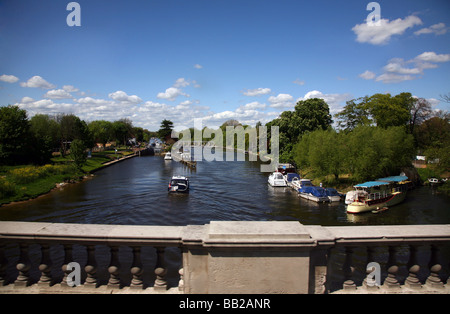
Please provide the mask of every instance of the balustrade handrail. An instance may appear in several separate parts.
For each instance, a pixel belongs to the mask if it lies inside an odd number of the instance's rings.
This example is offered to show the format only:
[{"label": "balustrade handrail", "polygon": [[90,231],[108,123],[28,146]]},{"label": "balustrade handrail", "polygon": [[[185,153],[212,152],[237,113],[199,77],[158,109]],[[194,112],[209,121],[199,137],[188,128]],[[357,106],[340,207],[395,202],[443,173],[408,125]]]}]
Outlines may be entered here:
[{"label": "balustrade handrail", "polygon": [[0,240],[6,241],[10,241],[54,243],[62,244],[67,243],[74,243],[86,245],[94,245],[99,244],[133,246],[133,245],[146,246],[156,246],[160,245],[169,246],[179,246],[181,243],[182,226],[146,226],[124,225],[75,224],[48,223],[36,222],[8,222],[0,221]]}]

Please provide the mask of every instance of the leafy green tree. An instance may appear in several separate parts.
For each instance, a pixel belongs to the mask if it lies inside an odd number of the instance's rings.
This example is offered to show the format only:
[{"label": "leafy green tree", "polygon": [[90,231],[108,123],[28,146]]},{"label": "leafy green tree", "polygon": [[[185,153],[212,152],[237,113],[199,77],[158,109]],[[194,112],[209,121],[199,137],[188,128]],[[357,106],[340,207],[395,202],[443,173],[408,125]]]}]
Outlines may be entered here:
[{"label": "leafy green tree", "polygon": [[97,121],[93,121],[88,124],[88,128],[92,136],[93,141],[96,143],[101,143],[105,147],[108,142],[114,138],[113,122],[102,120],[95,120]]},{"label": "leafy green tree", "polygon": [[86,154],[86,149],[87,149],[83,141],[79,139],[76,139],[71,142],[70,149],[70,154],[73,159],[76,166],[80,171],[82,167],[86,162],[87,157]]},{"label": "leafy green tree", "polygon": [[87,125],[85,121],[80,120],[80,118],[72,114],[63,114],[58,117],[59,122],[60,126],[60,138],[61,148],[64,155],[66,154],[69,143],[76,139],[83,140],[85,147],[92,147],[94,144],[90,133]]},{"label": "leafy green tree", "polygon": [[59,125],[56,120],[47,115],[41,114],[37,114],[30,119],[30,129],[34,147],[33,156],[34,161],[40,164],[48,163],[52,156],[53,151],[58,148],[59,144]]},{"label": "leafy green tree", "polygon": [[28,162],[30,151],[30,125],[28,120],[26,111],[16,106],[11,106],[0,107],[0,164],[18,164]]},{"label": "leafy green tree", "polygon": [[279,118],[273,120],[266,124],[268,131],[269,143],[270,141],[270,126],[279,126],[280,161],[285,162],[291,162],[294,158],[293,149],[294,145],[305,132],[310,132],[319,129],[325,130],[331,126],[332,122],[328,104],[322,99],[315,98],[298,102],[294,111],[283,111]]},{"label": "leafy green tree", "polygon": [[372,121],[369,110],[367,107],[368,96],[360,98],[351,100],[346,102],[346,105],[342,111],[335,115],[338,120],[338,126],[343,129],[351,131],[358,126],[371,125]]}]

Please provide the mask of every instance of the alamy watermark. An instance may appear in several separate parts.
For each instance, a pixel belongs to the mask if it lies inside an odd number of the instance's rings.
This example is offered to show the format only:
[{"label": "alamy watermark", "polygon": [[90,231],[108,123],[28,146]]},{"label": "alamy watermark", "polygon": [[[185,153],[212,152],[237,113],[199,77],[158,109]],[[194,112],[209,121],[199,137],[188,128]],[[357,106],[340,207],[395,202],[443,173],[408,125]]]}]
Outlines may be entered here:
[{"label": "alamy watermark", "polygon": [[[189,129],[180,132],[172,131],[172,139],[179,139],[172,147],[171,152],[173,157],[183,159],[182,155],[187,148],[190,160],[195,161],[245,161],[248,154],[248,161],[256,161],[271,162],[267,164],[261,164],[261,172],[273,172],[279,164],[279,126],[272,126],[270,132],[270,140],[269,142],[267,127],[262,125],[256,128],[237,126],[226,126],[225,138],[222,129],[213,130],[203,127],[202,118],[194,119],[194,130],[193,138]],[[204,139],[209,139],[209,141],[204,141]],[[191,147],[193,147],[191,156]]]},{"label": "alamy watermark", "polygon": [[67,25],[71,27],[76,26],[81,26],[81,8],[79,3],[75,2],[71,2],[67,4],[66,9],[68,11],[72,11],[68,15],[66,19],[66,21]]},{"label": "alamy watermark", "polygon": [[366,9],[368,11],[373,11],[367,16],[366,23],[370,26],[380,26],[381,24],[381,7],[379,3],[377,2],[369,2]]}]

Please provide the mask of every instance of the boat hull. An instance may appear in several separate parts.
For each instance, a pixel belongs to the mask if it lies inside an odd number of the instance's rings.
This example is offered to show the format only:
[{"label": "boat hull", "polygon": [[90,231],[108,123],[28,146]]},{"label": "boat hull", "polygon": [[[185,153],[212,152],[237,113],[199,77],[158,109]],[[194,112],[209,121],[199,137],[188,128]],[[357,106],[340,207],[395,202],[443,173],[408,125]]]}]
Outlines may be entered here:
[{"label": "boat hull", "polygon": [[302,193],[300,191],[299,196],[305,199],[306,199],[320,203],[323,202],[329,202],[329,201],[328,197],[320,197],[312,195],[308,193]]},{"label": "boat hull", "polygon": [[396,192],[385,198],[383,198],[376,200],[370,200],[363,202],[353,202],[347,206],[347,213],[357,214],[358,213],[368,212],[383,207],[387,207],[396,205],[400,203],[404,200],[406,196],[406,192]]}]

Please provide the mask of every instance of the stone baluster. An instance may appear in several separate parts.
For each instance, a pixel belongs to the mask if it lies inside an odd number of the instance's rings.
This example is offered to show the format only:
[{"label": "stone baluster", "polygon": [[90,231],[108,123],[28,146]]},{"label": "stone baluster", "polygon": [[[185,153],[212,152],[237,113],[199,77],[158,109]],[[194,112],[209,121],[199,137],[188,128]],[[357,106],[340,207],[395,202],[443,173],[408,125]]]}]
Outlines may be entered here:
[{"label": "stone baluster", "polygon": [[68,268],[68,263],[69,265],[72,261],[73,263],[72,249],[72,245],[70,244],[65,244],[64,247],[64,260],[63,264],[61,268],[64,274],[61,284],[61,287],[70,287],[67,282],[68,277],[72,271],[72,269]]},{"label": "stone baluster", "polygon": [[164,247],[156,247],[157,255],[157,259],[155,267],[155,272],[156,278],[154,286],[155,291],[156,290],[167,290],[167,282],[165,278],[167,271],[165,267],[165,263],[164,259],[165,249]]},{"label": "stone baluster", "polygon": [[95,257],[95,246],[91,245],[87,246],[87,263],[84,269],[87,275],[86,280],[84,284],[84,286],[89,288],[93,288],[97,287],[97,280],[96,275],[97,269],[97,265]]},{"label": "stone baluster", "polygon": [[373,274],[373,273],[378,271],[378,270],[371,268],[367,268],[368,265],[369,267],[369,264],[374,262],[374,257],[373,259],[375,247],[369,246],[367,248],[366,271],[366,276],[363,282],[363,285],[366,289],[371,290],[376,290],[380,287],[377,284],[377,280],[381,280],[380,279],[375,277],[379,275],[378,273]]},{"label": "stone baluster", "polygon": [[344,278],[345,280],[343,284],[343,289],[348,290],[356,290],[356,285],[353,279],[354,268],[352,264],[353,247],[345,247],[345,252],[346,256],[345,257],[345,261],[343,267]]},{"label": "stone baluster", "polygon": [[39,267],[40,273],[41,271],[41,276],[38,282],[39,287],[40,286],[45,286],[49,287],[51,284],[52,278],[51,273],[52,263],[49,252],[50,248],[48,244],[42,244],[41,247],[41,261]]},{"label": "stone baluster", "polygon": [[178,274],[179,272],[180,278],[178,286],[178,290],[180,291],[184,291],[184,269],[182,268],[180,268]]},{"label": "stone baluster", "polygon": [[142,278],[143,270],[143,266],[141,260],[141,248],[139,247],[134,247],[132,248],[133,252],[133,261],[131,270],[132,278],[130,286],[131,289],[135,289],[138,290],[143,289],[143,282]]},{"label": "stone baluster", "polygon": [[431,288],[444,288],[444,285],[439,276],[439,272],[443,269],[439,261],[439,248],[435,245],[431,245],[431,255],[430,260],[428,266],[430,270],[430,274],[426,281],[426,285],[430,287]]},{"label": "stone baluster", "polygon": [[405,281],[405,286],[412,289],[421,289],[422,285],[419,279],[418,278],[418,274],[420,270],[420,266],[418,265],[417,256],[417,246],[413,245],[410,245],[410,254],[407,266],[409,272],[408,276]]},{"label": "stone baluster", "polygon": [[29,272],[31,265],[28,255],[28,244],[22,243],[20,245],[20,254],[18,262],[16,266],[16,267],[19,272],[18,276],[14,283],[15,287],[26,287],[29,283],[30,279]]},{"label": "stone baluster", "polygon": [[110,273],[110,277],[107,286],[109,288],[115,289],[119,289],[121,284],[120,279],[120,265],[118,255],[118,247],[110,247],[111,257],[110,264],[108,268],[108,272]]},{"label": "stone baluster", "polygon": [[5,245],[2,243],[0,243],[0,286],[2,286],[5,284],[6,280],[5,276],[5,272],[7,265],[8,261],[5,255]]},{"label": "stone baluster", "polygon": [[400,284],[397,278],[397,274],[399,269],[398,265],[397,267],[396,254],[397,248],[394,246],[389,246],[389,256],[387,264],[387,271],[388,273],[387,277],[384,282],[383,286],[389,289],[395,289],[400,288]]}]

